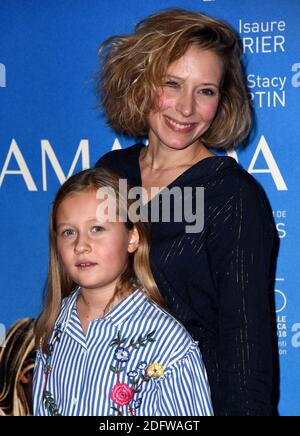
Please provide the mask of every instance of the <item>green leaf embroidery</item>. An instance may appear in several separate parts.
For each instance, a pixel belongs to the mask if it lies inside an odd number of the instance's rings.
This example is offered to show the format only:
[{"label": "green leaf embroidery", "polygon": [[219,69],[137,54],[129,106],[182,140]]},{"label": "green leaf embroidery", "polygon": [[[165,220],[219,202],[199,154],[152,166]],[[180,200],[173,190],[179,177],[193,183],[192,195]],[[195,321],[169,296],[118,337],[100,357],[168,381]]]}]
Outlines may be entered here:
[{"label": "green leaf embroidery", "polygon": [[51,392],[47,391],[46,390],[43,394],[44,404],[46,408],[49,412],[51,416],[61,416],[58,412],[58,410],[55,401]]},{"label": "green leaf embroidery", "polygon": [[114,372],[116,375],[118,372],[117,368],[113,365],[111,365],[110,368],[110,370]]},{"label": "green leaf embroidery", "polygon": [[148,340],[149,339],[152,339],[153,335],[155,334],[156,330],[155,330],[151,332],[147,335]]},{"label": "green leaf embroidery", "polygon": [[[111,410],[112,408],[116,413],[117,411],[118,416],[123,416],[123,415],[120,409],[114,406],[111,406]],[[111,415],[114,416],[116,415]]]},{"label": "green leaf embroidery", "polygon": [[111,341],[110,346],[116,345],[120,342],[119,341],[118,339],[113,339],[115,340]]}]

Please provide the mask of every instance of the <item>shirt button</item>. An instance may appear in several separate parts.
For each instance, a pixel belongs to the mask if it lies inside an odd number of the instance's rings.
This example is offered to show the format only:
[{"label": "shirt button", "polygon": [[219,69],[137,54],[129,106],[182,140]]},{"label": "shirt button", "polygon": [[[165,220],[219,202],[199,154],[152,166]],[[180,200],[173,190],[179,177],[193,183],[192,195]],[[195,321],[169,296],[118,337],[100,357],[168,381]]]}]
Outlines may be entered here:
[{"label": "shirt button", "polygon": [[78,402],[77,398],[74,398],[73,401],[73,405],[76,406]]}]

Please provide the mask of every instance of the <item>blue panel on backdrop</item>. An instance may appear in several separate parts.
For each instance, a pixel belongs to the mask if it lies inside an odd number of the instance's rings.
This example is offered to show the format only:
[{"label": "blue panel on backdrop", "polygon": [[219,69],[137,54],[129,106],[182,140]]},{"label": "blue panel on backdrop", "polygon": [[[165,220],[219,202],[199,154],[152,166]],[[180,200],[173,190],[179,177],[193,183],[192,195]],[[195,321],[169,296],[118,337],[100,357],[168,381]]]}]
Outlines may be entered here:
[{"label": "blue panel on backdrop", "polygon": [[264,187],[272,206],[281,244],[276,279],[276,292],[277,326],[281,374],[280,411],[281,415],[299,415],[300,373],[298,367],[300,347],[300,295],[296,286],[299,281],[298,216],[300,212],[298,198],[298,177],[299,155],[296,151],[300,139],[297,120],[300,85],[299,23],[300,5],[299,0],[246,0],[239,2],[232,0],[153,0],[147,3],[136,0],[90,0],[86,3],[78,0],[62,0],[58,3],[47,0],[3,0],[0,6],[1,39],[0,44],[0,165],[1,243],[0,248],[1,270],[0,328],[8,327],[19,318],[29,316],[36,317],[41,308],[42,294],[46,278],[48,241],[47,226],[49,212],[54,193],[63,181],[74,172],[93,165],[100,156],[114,147],[126,147],[134,142],[117,135],[107,127],[103,118],[95,108],[94,85],[94,74],[97,69],[97,50],[101,42],[110,35],[130,32],[137,21],[155,11],[175,6],[204,12],[227,21],[240,33],[244,46],[248,86],[255,106],[256,118],[255,132],[248,148],[233,155]]}]

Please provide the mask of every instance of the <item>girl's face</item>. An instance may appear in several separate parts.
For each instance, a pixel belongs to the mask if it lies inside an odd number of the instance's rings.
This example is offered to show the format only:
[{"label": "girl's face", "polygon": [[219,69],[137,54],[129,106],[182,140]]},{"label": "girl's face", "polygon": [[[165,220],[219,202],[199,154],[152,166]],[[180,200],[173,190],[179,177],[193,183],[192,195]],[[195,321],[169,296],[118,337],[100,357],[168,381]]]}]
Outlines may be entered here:
[{"label": "girl's face", "polygon": [[149,124],[149,144],[154,143],[174,149],[183,149],[192,144],[196,143],[207,130],[210,126],[216,114],[220,97],[220,92],[219,88],[222,77],[223,68],[221,59],[212,51],[208,50],[203,50],[196,46],[191,46],[182,57],[170,64],[163,82],[163,86],[158,89],[156,105],[150,112],[148,120]]},{"label": "girl's face", "polygon": [[111,222],[100,218],[96,212],[100,202],[96,197],[96,191],[88,190],[71,194],[64,199],[58,208],[56,218],[58,252],[67,274],[84,290],[103,291],[113,295],[117,281],[126,267],[128,259],[128,253],[136,251],[139,241],[137,229],[128,231],[123,222]]}]

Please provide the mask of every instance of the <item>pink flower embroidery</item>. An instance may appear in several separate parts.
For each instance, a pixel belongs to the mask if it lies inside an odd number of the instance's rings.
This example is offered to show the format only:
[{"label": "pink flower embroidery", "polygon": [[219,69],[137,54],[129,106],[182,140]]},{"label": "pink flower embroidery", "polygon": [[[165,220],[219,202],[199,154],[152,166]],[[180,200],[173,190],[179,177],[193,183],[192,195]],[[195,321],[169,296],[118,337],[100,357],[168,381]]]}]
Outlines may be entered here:
[{"label": "pink flower embroidery", "polygon": [[110,394],[110,398],[117,404],[120,406],[123,406],[129,404],[132,400],[134,395],[134,391],[126,384],[117,383],[113,388]]}]

